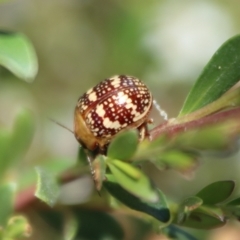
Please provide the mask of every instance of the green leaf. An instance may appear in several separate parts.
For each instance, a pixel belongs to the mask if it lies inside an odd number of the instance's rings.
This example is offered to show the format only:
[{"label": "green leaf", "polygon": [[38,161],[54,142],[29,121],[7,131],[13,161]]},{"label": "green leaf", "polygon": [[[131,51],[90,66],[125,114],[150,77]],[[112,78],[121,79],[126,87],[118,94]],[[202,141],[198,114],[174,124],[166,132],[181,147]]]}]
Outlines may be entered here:
[{"label": "green leaf", "polygon": [[137,197],[124,189],[117,181],[113,175],[107,173],[106,178],[107,176],[107,181],[104,182],[104,186],[112,196],[113,196],[127,206],[135,210],[148,214],[162,222],[167,223],[170,219],[170,213],[165,196],[164,195],[159,189],[155,189],[156,192],[158,196],[158,201],[154,203],[150,203],[138,197]]},{"label": "green leaf", "polygon": [[[38,211],[37,212],[37,213],[46,224],[55,230],[58,230],[55,232],[62,236],[57,239],[62,239],[62,238],[64,235],[64,227],[66,215],[68,213],[67,211],[65,215],[64,209],[63,211],[58,211],[61,209],[56,210],[56,208],[51,209],[51,212],[50,210],[46,208],[47,209],[42,209]],[[46,237],[42,239],[47,239],[48,234],[45,234],[45,232],[43,232],[43,236],[40,237],[46,236]],[[62,230],[61,232],[59,231]]]},{"label": "green leaf", "polygon": [[112,164],[122,171],[130,177],[135,180],[139,180],[141,178],[142,174],[142,172],[137,168],[129,164],[130,163],[123,162],[119,160],[108,160],[108,163],[111,164]]},{"label": "green leaf", "polygon": [[30,237],[30,236],[32,232],[31,226],[29,224],[27,220],[24,216],[13,216],[8,222],[8,224],[4,232],[4,235],[6,239],[20,239]]},{"label": "green leaf", "polygon": [[239,197],[235,199],[234,199],[227,203],[227,205],[240,206],[240,197]]},{"label": "green leaf", "polygon": [[185,227],[189,227],[197,229],[210,229],[220,227],[226,224],[226,220],[225,217],[220,209],[209,208],[205,207],[199,207],[198,209],[192,212],[191,213],[187,219],[181,224],[180,225]]},{"label": "green leaf", "polygon": [[20,33],[16,33],[7,31],[0,31],[0,64],[9,70],[18,77],[28,82],[32,82],[35,77],[37,73],[38,69],[37,57],[33,47],[27,37]]},{"label": "green leaf", "polygon": [[229,131],[231,126],[233,126],[233,122],[227,122],[227,121],[223,123],[216,123],[209,126],[205,126],[200,128],[192,129],[188,129],[188,131],[178,134],[175,139],[175,144],[177,145],[178,144],[183,148],[202,150],[211,150],[209,151],[218,150],[222,150],[229,146],[230,139],[228,136],[231,132]]},{"label": "green leaf", "polygon": [[75,239],[99,240],[120,240],[124,239],[124,233],[122,228],[118,221],[115,218],[108,214],[102,211],[97,211],[96,209],[92,210],[88,209],[82,209],[74,208],[74,213],[77,218],[79,224],[79,228]]},{"label": "green leaf", "polygon": [[0,175],[4,173],[6,169],[10,167],[13,162],[17,160],[20,161],[24,155],[27,151],[32,141],[34,135],[35,125],[34,119],[32,114],[29,110],[23,109],[22,109],[15,119],[15,121],[11,135],[10,133],[9,133],[5,130],[0,131]]},{"label": "green leaf", "polygon": [[13,211],[13,208],[14,196],[16,188],[15,184],[9,183],[0,186],[0,201],[1,205],[0,210],[0,228],[5,226],[7,223]]},{"label": "green leaf", "polygon": [[[9,164],[9,158],[8,158],[10,142],[11,140],[11,136],[10,132],[5,129],[0,129],[0,174],[1,178],[2,176],[5,172],[7,167]],[[0,181],[1,183],[1,179],[0,177]]]},{"label": "green leaf", "polygon": [[48,204],[50,206],[55,206],[53,205],[57,202],[60,191],[59,185],[58,185],[56,177],[52,173],[48,172],[48,170],[41,167],[37,167],[35,168],[37,175],[37,188],[35,194],[36,198],[37,197]]},{"label": "green leaf", "polygon": [[224,94],[216,100],[197,110],[189,114],[176,118],[172,121],[171,122],[172,126],[174,124],[178,124],[186,122],[190,122],[210,115],[220,111],[221,110],[225,110],[229,108],[231,108],[230,109],[235,107],[240,106],[240,89],[239,87],[235,87],[235,88],[230,90]]},{"label": "green leaf", "polygon": [[21,158],[25,154],[29,147],[32,142],[35,130],[35,124],[34,117],[31,111],[30,111],[26,109],[22,109],[15,119],[15,122],[13,128],[13,132],[11,138],[11,147],[12,147],[11,151],[15,158]]},{"label": "green leaf", "polygon": [[227,180],[223,181],[218,181],[210,184],[201,190],[196,196],[202,199],[205,206],[206,205],[213,205],[222,202],[228,198],[232,193],[234,189],[235,185],[235,182],[231,180]]},{"label": "green leaf", "polygon": [[[55,176],[59,176],[64,174],[68,174],[68,171],[72,169],[69,168],[74,166],[72,160],[73,159],[56,157],[57,158],[45,158],[41,163],[41,167],[48,170],[48,172],[50,172]],[[30,186],[35,185],[37,178],[35,171],[31,170],[33,169],[29,167],[30,168],[28,168],[22,172],[20,179],[18,179],[18,190],[24,189]],[[76,167],[73,168],[76,169]]]},{"label": "green leaf", "polygon": [[79,164],[84,166],[84,164],[85,166],[87,162],[88,164],[88,157],[87,159],[86,149],[84,149],[84,148],[80,146],[78,149],[78,155],[77,159]]},{"label": "green leaf", "polygon": [[228,90],[239,81],[240,77],[240,34],[227,41],[218,49],[204,69],[202,73],[199,77],[186,99],[184,105],[181,110],[179,116],[185,115],[190,113],[216,100],[224,93]]},{"label": "green leaf", "polygon": [[183,229],[176,226],[172,224],[168,226],[162,231],[165,232],[165,230],[168,234],[166,235],[172,238],[171,239],[188,240],[198,240],[200,239],[196,238],[192,235]]},{"label": "green leaf", "polygon": [[201,199],[197,197],[193,196],[184,200],[183,203],[180,204],[177,216],[177,223],[179,224],[185,221],[192,211],[196,209],[201,206],[203,202],[202,199]]},{"label": "green leaf", "polygon": [[77,233],[78,228],[79,226],[78,227],[78,222],[76,218],[72,213],[71,215],[65,218],[64,233],[64,240],[72,240],[76,239],[75,237]]},{"label": "green leaf", "polygon": [[[74,235],[75,235],[74,239],[99,240],[111,239],[112,240],[120,240],[124,239],[124,233],[122,228],[115,218],[105,212],[101,210],[86,208],[73,207],[69,210],[71,210],[74,217],[77,223],[72,222],[72,230],[77,230]],[[63,239],[63,235],[65,237],[67,236],[59,231],[63,230],[66,223],[66,218],[69,217],[69,212],[64,209],[61,211],[54,209],[51,211],[47,210],[42,210],[38,212],[38,213],[45,222],[54,229],[57,230],[55,234],[60,232],[61,236],[54,238],[56,239]],[[75,229],[76,225],[75,224],[79,226]],[[48,234],[44,236],[49,236]],[[45,237],[44,239],[49,239]],[[64,238],[67,239],[69,240],[69,238]]]},{"label": "green leaf", "polygon": [[112,140],[108,148],[107,156],[110,158],[115,159],[126,160],[130,160],[132,156],[133,156],[137,149],[138,143],[138,135],[137,131],[133,130],[129,131],[126,131],[119,134]]},{"label": "green leaf", "polygon": [[159,155],[165,150],[166,144],[168,144],[169,140],[165,137],[167,136],[163,134],[161,135],[152,141],[147,140],[147,139],[139,143],[137,150],[132,159],[132,162],[137,163],[141,163],[149,159],[149,157],[154,157]]},{"label": "green leaf", "polygon": [[235,219],[236,218],[239,222],[240,218],[240,207],[239,205],[227,204],[228,205],[221,206],[221,208],[224,212],[225,215],[229,218],[233,218]]},{"label": "green leaf", "polygon": [[127,163],[119,161],[120,160],[108,160],[107,163],[112,173],[116,179],[119,184],[125,189],[134,195],[140,198],[146,200],[144,201],[154,202],[158,201],[158,196],[150,181],[147,176],[143,174],[140,170]]},{"label": "green leaf", "polygon": [[182,173],[187,173],[191,172],[196,169],[196,165],[198,164],[198,159],[197,161],[198,156],[197,153],[183,151],[175,149],[170,150],[157,155],[151,162],[155,165],[160,169],[173,169],[181,172]]},{"label": "green leaf", "polygon": [[[188,148],[189,142],[185,141],[189,139],[184,135],[188,134],[184,132],[180,132],[174,136],[173,140],[169,141],[169,137],[167,139],[165,133],[162,134],[150,142],[151,141],[144,141],[140,143],[137,151],[131,161],[135,165],[141,163],[145,161],[151,161],[155,166],[161,170],[169,169],[173,169],[178,171],[184,174],[188,174],[195,170],[198,163],[198,159],[199,155],[196,151],[190,150],[185,149],[195,149],[193,148]],[[198,134],[194,130],[194,136]],[[195,137],[197,140],[197,136]]]}]

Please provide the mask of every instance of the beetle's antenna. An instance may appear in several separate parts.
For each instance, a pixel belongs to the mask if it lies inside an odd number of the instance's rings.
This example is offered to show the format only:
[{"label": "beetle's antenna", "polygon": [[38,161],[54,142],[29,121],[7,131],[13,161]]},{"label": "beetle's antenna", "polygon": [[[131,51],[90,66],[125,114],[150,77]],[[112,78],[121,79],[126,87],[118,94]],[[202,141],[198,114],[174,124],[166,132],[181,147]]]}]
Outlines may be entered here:
[{"label": "beetle's antenna", "polygon": [[74,133],[71,129],[67,127],[55,120],[51,118],[48,119],[60,126],[74,134]]}]

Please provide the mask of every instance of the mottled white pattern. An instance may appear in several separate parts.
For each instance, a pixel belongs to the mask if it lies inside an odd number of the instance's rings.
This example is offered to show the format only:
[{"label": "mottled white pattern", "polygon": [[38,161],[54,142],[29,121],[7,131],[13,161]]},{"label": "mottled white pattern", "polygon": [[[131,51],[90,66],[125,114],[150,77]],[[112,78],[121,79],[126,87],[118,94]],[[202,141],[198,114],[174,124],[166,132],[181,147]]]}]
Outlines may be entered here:
[{"label": "mottled white pattern", "polygon": [[111,121],[108,117],[104,119],[103,124],[105,128],[108,128],[117,129],[121,127],[121,123],[120,125],[119,121],[113,121],[115,122]]},{"label": "mottled white pattern", "polygon": [[103,104],[99,104],[101,105],[97,105],[96,109],[96,113],[99,115],[97,116],[104,117],[105,113],[105,110],[103,108]]},{"label": "mottled white pattern", "polygon": [[117,98],[117,103],[120,105],[125,103],[128,98],[129,97],[122,92],[119,92]]},{"label": "mottled white pattern", "polygon": [[[138,79],[132,76],[118,75],[105,80],[89,90],[79,99],[78,106],[80,112],[85,118],[87,126],[91,132],[93,137],[97,139],[111,138],[120,131],[126,128],[136,128],[145,122],[148,114],[152,105],[152,97],[147,87]],[[138,125],[135,124],[137,121]]]},{"label": "mottled white pattern", "polygon": [[93,88],[90,88],[86,93],[86,94],[90,94],[93,90]]},{"label": "mottled white pattern", "polygon": [[112,80],[111,85],[115,86],[113,87],[115,88],[119,87],[121,82],[121,78],[120,80],[119,76],[114,76],[110,79]]},{"label": "mottled white pattern", "polygon": [[88,99],[91,101],[96,101],[97,99],[97,97],[96,92],[93,92],[89,94]]}]

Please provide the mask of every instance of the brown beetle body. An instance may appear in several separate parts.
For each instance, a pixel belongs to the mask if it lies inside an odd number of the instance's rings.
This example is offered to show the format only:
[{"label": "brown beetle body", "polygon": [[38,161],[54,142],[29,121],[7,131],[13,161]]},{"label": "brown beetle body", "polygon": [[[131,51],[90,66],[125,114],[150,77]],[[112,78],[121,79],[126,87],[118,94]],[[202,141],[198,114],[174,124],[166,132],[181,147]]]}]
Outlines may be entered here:
[{"label": "brown beetle body", "polygon": [[117,75],[101,82],[97,85],[86,92],[83,96],[79,98],[75,111],[74,128],[75,137],[83,146],[92,151],[97,150],[101,152],[105,152],[107,146],[113,137],[122,130],[133,129],[145,127],[148,121],[149,113],[151,109],[153,100],[150,92],[146,86],[138,79],[131,76],[121,75]]}]

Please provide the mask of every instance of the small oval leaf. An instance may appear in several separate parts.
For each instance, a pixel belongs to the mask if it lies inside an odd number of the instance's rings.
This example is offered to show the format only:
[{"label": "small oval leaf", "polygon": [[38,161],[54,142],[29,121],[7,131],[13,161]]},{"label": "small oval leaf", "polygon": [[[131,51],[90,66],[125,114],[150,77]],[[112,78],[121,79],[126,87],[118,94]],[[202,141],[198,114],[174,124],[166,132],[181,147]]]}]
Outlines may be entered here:
[{"label": "small oval leaf", "polygon": [[52,173],[45,169],[41,167],[37,167],[35,168],[37,175],[37,188],[35,194],[36,198],[37,197],[48,204],[48,205],[52,207],[57,201],[60,193],[60,189],[56,178]]},{"label": "small oval leaf", "polygon": [[201,190],[196,196],[202,199],[204,205],[213,205],[222,202],[227,199],[231,195],[233,191],[235,186],[235,182],[231,180],[226,180],[224,181],[218,181],[210,184]]},{"label": "small oval leaf", "polygon": [[18,115],[17,114],[13,128],[13,132],[11,138],[11,151],[12,155],[11,158],[17,158],[20,160],[22,156],[26,153],[32,141],[34,135],[35,129],[35,120],[33,115],[32,112],[27,109],[22,109]]},{"label": "small oval leaf", "polygon": [[177,216],[177,223],[179,224],[185,221],[191,212],[201,206],[203,202],[202,199],[201,199],[197,197],[193,196],[184,200],[182,204],[180,204]]},{"label": "small oval leaf", "polygon": [[227,205],[238,206],[240,206],[240,197],[239,197],[235,199],[234,199],[227,203]]},{"label": "small oval leaf", "polygon": [[194,152],[188,152],[183,150],[173,149],[175,150],[169,149],[169,151],[166,151],[162,153],[159,153],[152,161],[154,165],[160,169],[173,169],[178,171],[184,174],[192,173],[192,171],[196,169],[196,167],[198,164],[198,154]]},{"label": "small oval leaf", "polygon": [[8,154],[9,156],[9,151],[11,139],[11,133],[5,129],[0,129],[0,176],[2,176],[5,172],[7,169],[9,165],[9,159]]},{"label": "small oval leaf", "polygon": [[135,180],[139,180],[141,178],[142,174],[142,172],[138,169],[135,167],[134,167],[128,163],[118,160],[110,160],[109,164],[113,164],[119,169]]},{"label": "small oval leaf", "polygon": [[5,226],[6,225],[8,220],[13,212],[13,208],[15,189],[16,191],[16,185],[12,183],[8,183],[0,186],[0,202],[2,207],[0,209],[0,228]]},{"label": "small oval leaf", "polygon": [[108,165],[112,173],[116,179],[119,184],[125,189],[130,192],[134,195],[140,198],[146,200],[144,201],[154,202],[158,201],[158,196],[150,181],[148,177],[135,167],[127,163],[123,162],[120,165],[119,160],[113,160],[111,161],[107,161],[107,165]]},{"label": "small oval leaf", "polygon": [[204,207],[201,207],[196,210],[192,212],[191,213],[187,219],[181,225],[181,226],[194,228],[197,229],[210,229],[220,227],[226,224],[226,220],[221,210],[219,209],[208,208]]},{"label": "small oval leaf", "polygon": [[63,232],[64,237],[63,240],[74,240],[78,230],[79,226],[78,227],[78,222],[75,216],[73,215],[75,214],[69,214],[68,218],[67,216],[66,218],[64,226],[64,234]]},{"label": "small oval leaf", "polygon": [[0,64],[6,68],[18,77],[28,82],[32,82],[35,77],[37,73],[38,69],[37,57],[34,49],[27,37],[20,33],[16,33],[7,31],[0,31]]},{"label": "small oval leaf", "polygon": [[129,160],[133,156],[137,149],[138,143],[138,135],[137,131],[133,130],[129,131],[126,131],[119,134],[112,140],[108,148],[107,156],[112,159]]},{"label": "small oval leaf", "polygon": [[169,233],[168,236],[170,237],[171,235],[171,239],[192,240],[199,240],[199,238],[196,238],[191,234],[181,228],[178,227],[172,224],[167,227],[166,228]]},{"label": "small oval leaf", "polygon": [[237,35],[224,43],[217,51],[206,66],[188,95],[182,108],[180,112],[179,116],[184,116],[182,115],[188,114],[212,102],[217,99],[239,81],[240,77],[240,35]]},{"label": "small oval leaf", "polygon": [[90,152],[86,150],[86,149],[81,146],[78,148],[78,150],[77,163],[80,165],[84,165],[82,166],[86,165],[87,162],[88,164],[88,158],[87,154],[89,153],[90,155]]},{"label": "small oval leaf", "polygon": [[121,186],[119,184],[116,180],[113,175],[107,173],[106,178],[107,176],[107,181],[104,182],[104,186],[112,196],[113,196],[127,206],[135,210],[140,211],[152,216],[160,221],[165,223],[169,221],[170,219],[170,213],[165,196],[164,195],[159,189],[154,189],[157,193],[158,197],[158,201],[154,203],[150,203],[145,201],[140,198],[139,198],[127,191]]},{"label": "small oval leaf", "polygon": [[77,221],[79,226],[78,231],[77,231],[74,239],[103,240],[120,240],[124,239],[124,232],[121,225],[119,223],[114,217],[109,214],[108,214],[103,211],[95,209],[89,210],[91,209],[79,209],[78,207],[73,209]]},{"label": "small oval leaf", "polygon": [[14,123],[13,129],[11,133],[4,129],[2,131],[0,128],[0,175],[6,171],[11,165],[14,161],[20,161],[29,148],[33,138],[35,129],[35,123],[33,115],[30,111],[26,109],[22,109],[18,115],[17,116]]},{"label": "small oval leaf", "polygon": [[26,217],[22,216],[15,216],[9,219],[7,227],[5,228],[4,237],[6,237],[2,239],[25,239],[31,236],[32,232],[32,229]]}]

